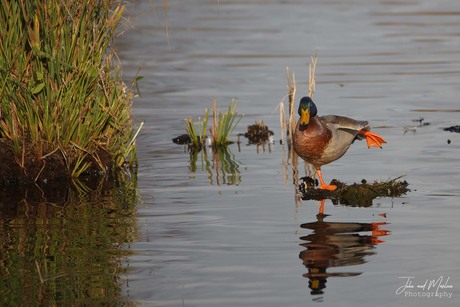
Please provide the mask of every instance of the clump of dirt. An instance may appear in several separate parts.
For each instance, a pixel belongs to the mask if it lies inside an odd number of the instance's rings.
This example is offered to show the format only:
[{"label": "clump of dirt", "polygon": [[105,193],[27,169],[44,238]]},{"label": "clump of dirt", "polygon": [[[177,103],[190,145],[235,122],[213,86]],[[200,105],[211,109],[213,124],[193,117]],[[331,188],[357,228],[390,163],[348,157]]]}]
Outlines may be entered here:
[{"label": "clump of dirt", "polygon": [[303,181],[299,186],[299,191],[302,195],[302,200],[308,200],[312,199],[316,200],[331,199],[334,204],[341,204],[349,206],[367,207],[372,205],[373,198],[382,197],[399,197],[410,191],[407,181],[400,181],[400,177],[386,181],[375,181],[369,185],[365,179],[360,184],[356,183],[348,185],[337,180],[332,180],[331,184],[336,185],[337,189],[333,191],[318,189],[314,186],[318,185],[311,177],[304,177],[300,179]]},{"label": "clump of dirt", "polygon": [[265,125],[263,121],[256,121],[255,124],[247,126],[247,132],[243,134],[248,140],[250,144],[262,144],[267,142],[271,139],[269,138],[274,135],[273,131],[269,130],[268,126]]},{"label": "clump of dirt", "polygon": [[[59,150],[42,157],[38,155],[30,142],[25,142],[26,147],[22,157],[17,157],[14,153],[11,144],[6,140],[0,138],[0,185],[4,186],[14,184],[28,184],[38,182],[60,181],[69,182],[70,176],[68,168],[65,158]],[[90,162],[90,167],[82,174],[88,176],[95,175],[99,175],[101,171],[99,164],[89,155],[84,162]],[[97,153],[100,163],[105,166],[107,170],[113,169],[113,162],[107,152],[101,149]]]}]

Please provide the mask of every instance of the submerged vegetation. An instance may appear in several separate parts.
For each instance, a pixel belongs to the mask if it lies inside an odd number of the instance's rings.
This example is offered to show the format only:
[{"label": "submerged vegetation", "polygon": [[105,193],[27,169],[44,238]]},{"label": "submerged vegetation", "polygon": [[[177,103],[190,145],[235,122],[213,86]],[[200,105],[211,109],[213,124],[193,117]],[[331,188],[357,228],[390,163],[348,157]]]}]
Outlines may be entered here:
[{"label": "submerged vegetation", "polygon": [[1,146],[0,157],[4,166],[0,167],[0,180],[22,180],[45,181],[49,179],[76,177],[90,173],[105,173],[109,170],[121,166],[127,161],[132,164],[136,161],[133,125],[131,117],[131,105],[134,94],[119,79],[119,69],[113,66],[114,54],[110,47],[115,30],[124,10],[123,5],[114,5],[112,0],[95,1],[83,0],[69,2],[56,0],[36,1],[10,1],[0,0],[0,140]]},{"label": "submerged vegetation", "polygon": [[200,148],[205,145],[206,139],[206,133],[209,114],[209,109],[205,109],[205,114],[203,118],[204,119],[198,118],[198,126],[196,129],[192,118],[190,117],[186,119],[186,131],[189,137],[187,143],[194,148]]},{"label": "submerged vegetation", "polygon": [[[228,139],[240,121],[242,117],[237,111],[238,102],[234,100],[230,103],[226,113],[222,113],[217,111],[217,103],[215,99],[213,103],[212,126],[209,128],[210,136],[209,142],[214,148],[227,145],[232,142]],[[191,149],[198,150],[205,146],[207,141],[207,129],[209,113],[209,109],[205,109],[205,114],[203,119],[199,118],[198,121],[198,126],[197,128],[191,117],[186,119],[186,131],[189,137],[189,145]]]},{"label": "submerged vegetation", "polygon": [[189,168],[193,179],[198,169],[197,165],[198,157],[201,163],[201,171],[207,172],[210,185],[238,185],[241,181],[241,177],[239,169],[239,164],[230,150],[227,145],[231,144],[230,136],[233,132],[241,120],[243,115],[238,114],[237,108],[238,104],[237,100],[232,100],[229,105],[226,112],[220,112],[217,108],[217,102],[214,98],[212,113],[212,126],[208,128],[210,109],[205,109],[203,117],[199,117],[197,123],[190,117],[185,119],[186,127],[186,134],[181,135],[172,139],[175,144],[186,144],[190,155],[190,164]]}]

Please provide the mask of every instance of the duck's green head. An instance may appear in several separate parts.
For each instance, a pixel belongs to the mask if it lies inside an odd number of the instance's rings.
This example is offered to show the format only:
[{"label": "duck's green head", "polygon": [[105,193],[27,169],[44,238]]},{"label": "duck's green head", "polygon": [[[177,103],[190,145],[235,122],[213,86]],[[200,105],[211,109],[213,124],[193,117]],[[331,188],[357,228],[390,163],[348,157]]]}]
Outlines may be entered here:
[{"label": "duck's green head", "polygon": [[300,115],[300,126],[304,128],[309,124],[311,118],[312,118],[317,115],[317,109],[315,104],[310,97],[306,96],[306,97],[301,98],[298,110],[298,114]]}]

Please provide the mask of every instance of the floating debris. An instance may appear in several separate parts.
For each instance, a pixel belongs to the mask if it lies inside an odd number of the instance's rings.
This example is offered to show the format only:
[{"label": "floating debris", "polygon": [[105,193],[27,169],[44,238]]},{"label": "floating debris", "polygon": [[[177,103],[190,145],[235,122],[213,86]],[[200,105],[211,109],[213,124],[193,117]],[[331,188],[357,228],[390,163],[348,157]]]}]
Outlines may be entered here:
[{"label": "floating debris", "polygon": [[299,186],[299,190],[302,195],[302,200],[308,200],[312,199],[316,200],[331,199],[334,204],[341,204],[349,206],[367,207],[371,206],[373,199],[380,197],[399,197],[409,192],[407,181],[398,181],[402,176],[383,182],[379,181],[369,184],[363,179],[362,184],[355,183],[351,185],[346,184],[334,179],[331,183],[337,186],[336,190],[332,191],[314,188],[318,184],[312,178],[308,177],[301,178],[302,182]]},{"label": "floating debris", "polygon": [[457,126],[446,127],[448,128],[443,128],[444,131],[447,131],[455,133],[460,133],[460,125],[455,125]]},{"label": "floating debris", "polygon": [[424,118],[422,117],[421,117],[418,119],[411,120],[414,122],[418,122],[419,123],[419,127],[427,126],[431,124],[428,122],[424,122]]},{"label": "floating debris", "polygon": [[187,134],[183,134],[181,135],[176,137],[171,140],[176,144],[182,145],[183,144],[190,144],[191,142],[191,137]]},{"label": "floating debris", "polygon": [[416,126],[407,126],[403,127],[404,133],[405,134],[410,131],[416,134],[418,126],[419,127],[423,127],[428,126],[431,124],[428,122],[424,122],[424,118],[422,117],[418,118],[420,119],[413,119],[412,122],[416,122],[420,123]]},{"label": "floating debris", "polygon": [[250,144],[260,144],[268,142],[274,142],[272,141],[274,133],[274,132],[268,129],[268,128],[264,123],[263,121],[256,121],[256,123],[247,127],[247,131],[244,135],[248,140]]},{"label": "floating debris", "polygon": [[417,127],[416,126],[412,127],[406,126],[407,127],[403,127],[404,133],[402,134],[405,134],[410,131],[413,131],[411,132],[416,133],[417,129]]}]

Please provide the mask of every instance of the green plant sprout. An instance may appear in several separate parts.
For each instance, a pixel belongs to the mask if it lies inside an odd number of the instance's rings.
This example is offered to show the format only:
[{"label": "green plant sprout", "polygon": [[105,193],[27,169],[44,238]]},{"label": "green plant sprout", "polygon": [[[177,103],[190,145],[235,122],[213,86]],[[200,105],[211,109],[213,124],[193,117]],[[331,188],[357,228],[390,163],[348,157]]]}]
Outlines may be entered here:
[{"label": "green plant sprout", "polygon": [[[243,116],[238,114],[237,109],[238,103],[234,98],[225,113],[218,112],[216,99],[213,103],[213,121],[212,126],[210,129],[210,142],[212,147],[225,146],[232,143],[229,138],[232,133],[241,120]],[[200,117],[198,120],[198,126],[197,128],[191,117],[185,119],[186,125],[186,131],[190,138],[190,146],[194,149],[200,149],[206,145],[207,135],[206,133],[209,115],[209,109],[205,109],[205,114],[202,120]]]}]

